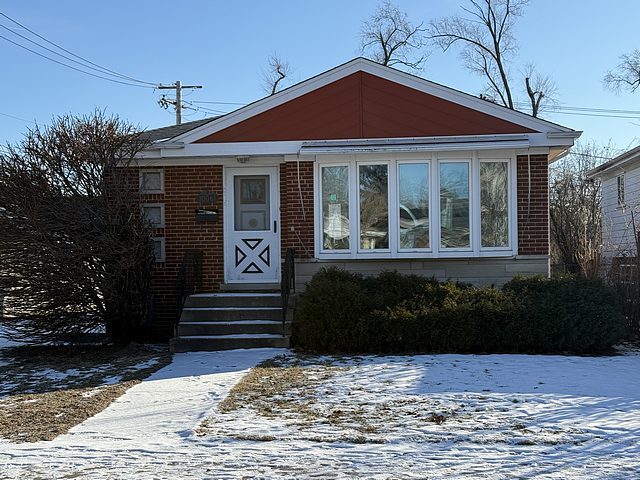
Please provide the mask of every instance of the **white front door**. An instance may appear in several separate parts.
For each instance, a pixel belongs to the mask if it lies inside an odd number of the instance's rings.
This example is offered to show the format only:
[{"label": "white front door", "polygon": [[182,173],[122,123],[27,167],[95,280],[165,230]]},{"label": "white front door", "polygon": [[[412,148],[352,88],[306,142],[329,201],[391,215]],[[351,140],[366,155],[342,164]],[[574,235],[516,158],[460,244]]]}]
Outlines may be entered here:
[{"label": "white front door", "polygon": [[262,283],[274,283],[280,280],[280,264],[278,167],[237,167],[225,169],[225,253],[225,282]]}]

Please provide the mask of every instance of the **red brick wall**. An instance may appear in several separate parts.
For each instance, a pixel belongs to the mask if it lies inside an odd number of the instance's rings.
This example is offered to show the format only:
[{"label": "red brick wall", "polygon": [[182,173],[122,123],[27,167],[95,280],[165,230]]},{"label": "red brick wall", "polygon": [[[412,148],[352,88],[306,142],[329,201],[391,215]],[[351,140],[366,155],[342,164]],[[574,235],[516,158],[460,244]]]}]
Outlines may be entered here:
[{"label": "red brick wall", "polygon": [[[302,162],[289,162],[280,166],[281,212],[281,243],[283,256],[287,247],[295,248],[297,258],[312,258],[314,254],[314,203],[313,180],[314,162],[306,161]],[[298,165],[299,167],[300,189],[298,185]]]},{"label": "red brick wall", "polygon": [[[523,255],[549,255],[549,232],[548,159],[546,155],[532,155],[528,163],[528,156],[517,156],[517,183],[518,239],[518,254]],[[529,169],[530,171],[530,188],[529,185]]]},{"label": "red brick wall", "polygon": [[[224,280],[223,221],[223,179],[222,166],[186,166],[182,167],[165,167],[165,194],[145,195],[145,202],[165,203],[165,228],[156,230],[153,235],[166,238],[166,262],[157,266],[153,281],[155,320],[154,333],[160,337],[171,337],[176,311],[175,287],[178,270],[186,250],[195,249],[203,251],[203,290],[216,291]],[[281,239],[282,255],[288,247],[295,248],[297,258],[312,258],[314,254],[314,200],[313,183],[314,162],[303,161],[299,163],[289,162],[280,165]],[[548,181],[547,155],[537,155],[530,158],[531,187],[529,196],[528,167],[527,156],[517,157],[518,233],[519,255],[547,255],[549,250]],[[217,195],[218,223],[195,223],[195,211],[198,207],[197,195],[206,191],[214,191]]]},{"label": "red brick wall", "polygon": [[[154,311],[155,315],[153,333],[159,337],[170,337],[173,333],[172,329],[176,313],[176,299],[175,294],[177,274],[185,251],[191,249],[203,251],[203,290],[208,291],[217,290],[224,277],[223,226],[223,191],[222,166],[186,166],[184,167],[164,167],[165,194],[145,195],[145,202],[165,203],[165,228],[155,230],[154,236],[165,236],[166,262],[158,264],[154,272],[153,283]],[[197,199],[198,193],[212,191],[217,194],[216,206],[219,216],[217,223],[196,223],[195,212],[199,205]]]}]

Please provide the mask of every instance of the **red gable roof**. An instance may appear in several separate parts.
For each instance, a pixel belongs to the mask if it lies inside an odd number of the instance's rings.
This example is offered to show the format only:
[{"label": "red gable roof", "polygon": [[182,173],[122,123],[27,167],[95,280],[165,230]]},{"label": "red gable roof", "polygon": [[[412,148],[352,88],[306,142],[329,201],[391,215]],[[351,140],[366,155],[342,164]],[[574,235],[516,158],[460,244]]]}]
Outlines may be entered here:
[{"label": "red gable roof", "polygon": [[242,142],[383,138],[532,133],[531,129],[365,72],[360,71],[352,74],[197,140],[196,143]]}]

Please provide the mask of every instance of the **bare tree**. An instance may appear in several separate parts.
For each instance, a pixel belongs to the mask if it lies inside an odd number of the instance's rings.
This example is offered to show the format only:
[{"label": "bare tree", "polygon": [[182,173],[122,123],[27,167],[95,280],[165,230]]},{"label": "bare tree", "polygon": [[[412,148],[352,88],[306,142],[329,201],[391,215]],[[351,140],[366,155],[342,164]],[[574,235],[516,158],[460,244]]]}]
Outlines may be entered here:
[{"label": "bare tree", "polygon": [[604,80],[605,85],[614,91],[627,90],[634,93],[640,86],[640,50],[636,49],[631,54],[623,54],[620,58],[620,62],[615,70],[610,71],[605,75]]},{"label": "bare tree", "polygon": [[556,104],[557,87],[551,77],[547,75],[543,75],[537,72],[532,64],[528,64],[525,68],[524,74],[526,94],[528,98],[532,116],[537,117],[543,108],[549,106]]},{"label": "bare tree", "polygon": [[52,126],[42,128],[35,126],[17,146],[8,146],[6,152],[0,155],[0,295],[7,297],[0,318],[13,338],[35,340],[72,340],[85,333],[106,330],[112,341],[123,344],[131,341],[147,310],[151,270],[153,263],[148,227],[140,214],[138,176],[132,160],[145,145],[134,128],[114,117],[108,117],[98,111],[86,117],[68,115],[54,119]]},{"label": "bare tree", "polygon": [[602,162],[602,158],[611,158],[612,145],[603,146],[590,143],[576,145],[570,154],[553,165],[550,174],[550,223],[553,263],[564,266],[565,270],[593,278],[597,276],[599,272],[602,237],[601,183],[599,179],[587,180],[586,173]]},{"label": "bare tree", "polygon": [[278,92],[282,85],[282,83],[291,72],[290,64],[284,60],[277,54],[272,54],[268,60],[268,69],[263,72],[263,87],[266,93],[272,95]]},{"label": "bare tree", "polygon": [[409,20],[408,16],[389,0],[385,1],[379,5],[371,18],[363,23],[361,31],[361,50],[364,55],[376,62],[386,66],[403,66],[418,72],[422,70],[427,57],[424,48],[426,44],[426,29],[422,29],[423,23],[415,25]]},{"label": "bare tree", "polygon": [[[467,16],[457,15],[430,22],[429,33],[431,40],[445,52],[455,45],[461,45],[461,55],[468,69],[486,78],[487,84],[481,97],[512,109],[516,108],[516,100],[509,68],[517,50],[517,42],[514,35],[515,22],[523,13],[529,0],[469,0],[470,7],[462,7]],[[549,78],[534,74],[533,67],[528,66],[524,78],[524,84],[533,116],[537,116],[544,103],[552,99],[555,88]]]}]

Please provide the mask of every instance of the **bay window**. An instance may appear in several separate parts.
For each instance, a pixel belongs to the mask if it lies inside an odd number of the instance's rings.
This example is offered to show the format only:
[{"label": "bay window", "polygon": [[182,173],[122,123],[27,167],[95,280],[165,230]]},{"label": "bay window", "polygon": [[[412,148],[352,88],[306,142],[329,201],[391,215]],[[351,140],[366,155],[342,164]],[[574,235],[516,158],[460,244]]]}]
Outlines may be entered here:
[{"label": "bay window", "polygon": [[517,254],[514,247],[515,227],[514,156],[487,158],[471,152],[466,155],[408,154],[385,157],[379,156],[350,155],[345,157],[334,156],[335,162],[319,157],[317,169],[318,202],[317,207],[317,251],[319,258],[421,258],[444,257],[507,256]]}]

